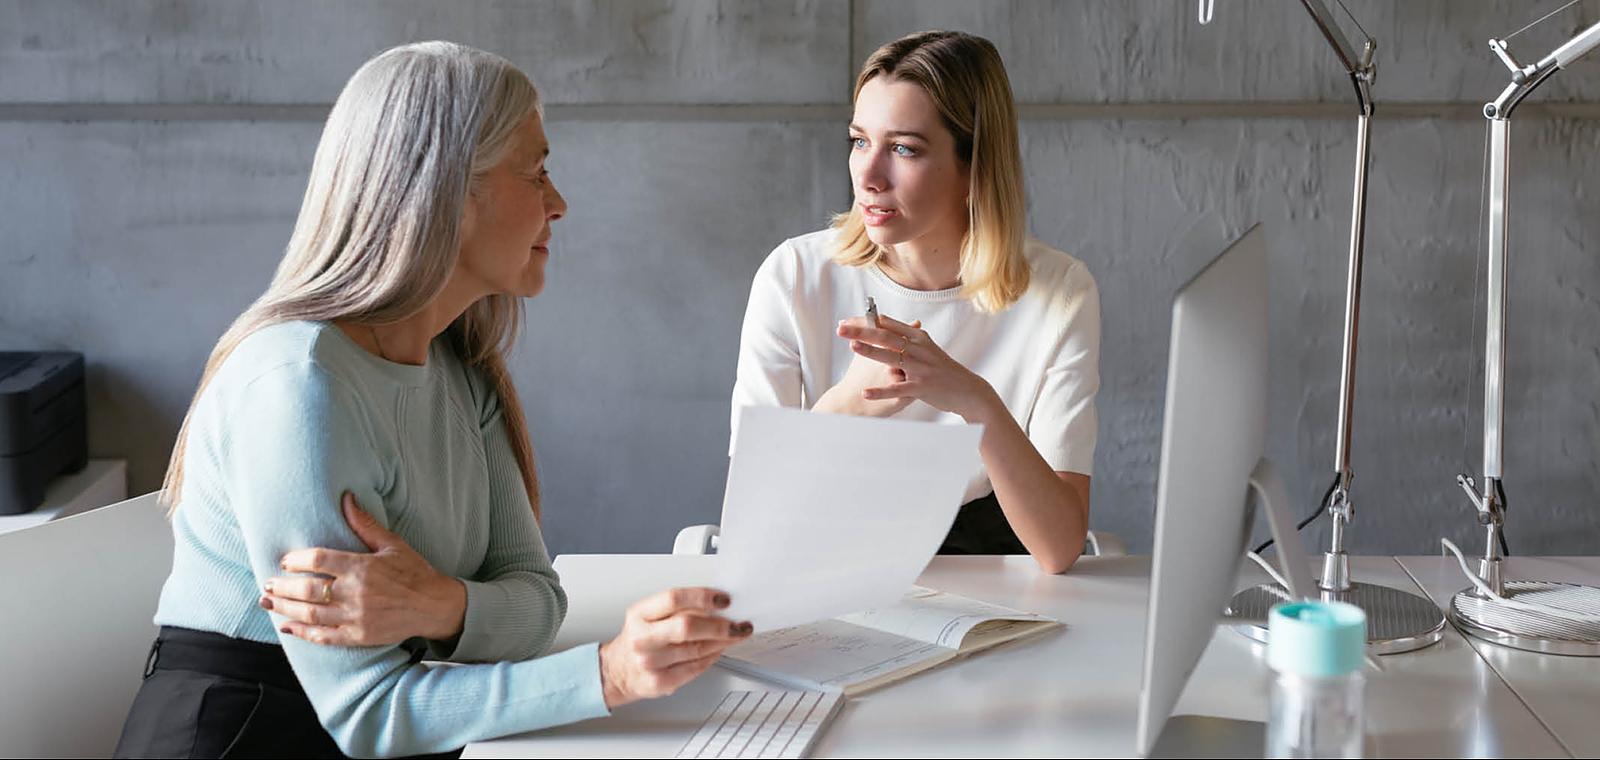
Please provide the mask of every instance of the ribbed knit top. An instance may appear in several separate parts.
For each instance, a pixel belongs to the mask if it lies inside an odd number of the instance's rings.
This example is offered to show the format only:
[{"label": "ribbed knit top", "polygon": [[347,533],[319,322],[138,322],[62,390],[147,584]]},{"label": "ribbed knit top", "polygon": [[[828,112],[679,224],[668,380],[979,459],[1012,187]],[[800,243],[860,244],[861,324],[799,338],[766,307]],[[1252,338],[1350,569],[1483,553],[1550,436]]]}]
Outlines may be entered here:
[{"label": "ribbed knit top", "polygon": [[[173,570],[163,589],[155,622],[282,645],[320,720],[347,755],[386,756],[443,752],[478,740],[607,714],[600,685],[596,644],[543,657],[562,621],[567,600],[548,556],[511,448],[497,393],[441,338],[433,342],[424,366],[397,364],[372,355],[330,323],[287,322],[260,329],[241,342],[209,382],[190,418],[183,485],[173,524],[175,546]],[[282,621],[257,606],[264,580],[282,574],[278,562],[290,550],[311,547],[367,552],[341,515],[340,498],[345,492],[442,572],[463,579],[468,593],[464,628],[455,643],[425,642],[435,658],[469,665],[412,664],[408,646],[344,647],[318,645],[276,631]]]}]

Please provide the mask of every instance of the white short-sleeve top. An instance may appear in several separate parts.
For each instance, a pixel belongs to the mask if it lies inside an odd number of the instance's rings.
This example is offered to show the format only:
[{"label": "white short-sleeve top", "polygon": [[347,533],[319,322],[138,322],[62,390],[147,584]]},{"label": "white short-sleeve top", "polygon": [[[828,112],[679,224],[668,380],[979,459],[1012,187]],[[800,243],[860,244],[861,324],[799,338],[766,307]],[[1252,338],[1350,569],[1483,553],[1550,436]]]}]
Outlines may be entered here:
[{"label": "white short-sleeve top", "polygon": [[[1032,271],[1028,289],[1018,301],[995,315],[980,311],[956,289],[917,291],[896,284],[875,265],[856,267],[837,264],[831,257],[836,231],[829,229],[786,240],[769,255],[755,276],[743,325],[732,404],[735,427],[740,407],[754,405],[806,408],[841,380],[854,355],[846,341],[835,334],[838,321],[863,315],[867,296],[874,297],[880,313],[908,323],[916,319],[946,353],[985,379],[994,389],[1043,458],[1055,470],[1091,475],[1097,425],[1095,398],[1099,385],[1100,316],[1096,282],[1081,261],[1030,238],[1023,251]],[[917,400],[896,415],[896,419],[960,422],[960,418]],[[982,466],[970,478],[964,502],[983,497],[993,490]]]}]

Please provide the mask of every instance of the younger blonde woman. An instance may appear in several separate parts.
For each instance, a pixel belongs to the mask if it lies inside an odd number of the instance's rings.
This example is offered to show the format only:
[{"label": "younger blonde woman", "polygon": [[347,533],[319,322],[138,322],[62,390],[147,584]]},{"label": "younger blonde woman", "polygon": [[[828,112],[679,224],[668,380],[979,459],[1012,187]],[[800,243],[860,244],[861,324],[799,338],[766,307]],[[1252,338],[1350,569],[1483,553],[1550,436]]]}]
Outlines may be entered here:
[{"label": "younger blonde woman", "polygon": [[[567,210],[545,167],[549,151],[536,92],[526,76],[500,57],[450,43],[420,43],[384,52],[356,72],[334,105],[319,144],[302,208],[281,265],[267,291],[229,328],[212,353],[172,457],[166,493],[173,506],[174,562],[155,617],[161,629],[115,754],[126,757],[316,757],[457,754],[468,742],[607,714],[619,704],[672,691],[710,666],[723,649],[750,631],[717,615],[730,601],[711,589],[675,589],[635,604],[615,640],[546,655],[567,606],[538,529],[539,497],[530,443],[503,354],[520,319],[520,300],[543,290],[553,223]],[[470,664],[444,668],[421,662],[424,657]]]},{"label": "younger blonde woman", "polygon": [[[966,554],[1031,554],[1046,573],[1064,572],[1078,559],[1086,536],[1096,421],[1094,398],[1098,388],[1099,304],[1094,280],[1081,261],[1025,236],[1023,176],[1014,103],[1001,58],[988,40],[958,32],[923,32],[891,42],[872,54],[856,80],[854,112],[848,131],[854,203],[830,228],[786,241],[767,258],[755,278],[744,323],[733,402],[735,421],[741,405],[779,405],[825,412],[919,420],[960,420],[983,424],[982,467],[972,475],[964,503],[941,551]],[[861,318],[869,295],[882,313],[877,329]]]}]

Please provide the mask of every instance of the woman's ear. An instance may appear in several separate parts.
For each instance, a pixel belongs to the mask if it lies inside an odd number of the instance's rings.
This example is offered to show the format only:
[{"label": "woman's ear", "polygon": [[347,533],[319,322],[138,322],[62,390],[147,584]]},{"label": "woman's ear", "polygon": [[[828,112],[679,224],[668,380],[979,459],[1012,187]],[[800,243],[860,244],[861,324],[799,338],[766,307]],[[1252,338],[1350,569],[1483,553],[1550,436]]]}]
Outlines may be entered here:
[{"label": "woman's ear", "polygon": [[464,242],[472,237],[475,229],[478,212],[478,206],[482,201],[481,197],[483,190],[474,183],[469,185],[469,189],[462,208],[462,214],[459,226],[458,235],[459,239]]}]

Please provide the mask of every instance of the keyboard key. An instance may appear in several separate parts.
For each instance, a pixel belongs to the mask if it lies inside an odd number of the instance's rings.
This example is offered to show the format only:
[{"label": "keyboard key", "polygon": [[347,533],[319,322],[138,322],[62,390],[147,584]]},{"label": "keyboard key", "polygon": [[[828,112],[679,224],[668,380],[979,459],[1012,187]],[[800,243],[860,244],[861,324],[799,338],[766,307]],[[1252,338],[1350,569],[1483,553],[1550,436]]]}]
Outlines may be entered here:
[{"label": "keyboard key", "polygon": [[675,756],[681,758],[725,758],[748,757],[802,758],[836,712],[842,696],[835,692],[797,691],[730,691]]}]

